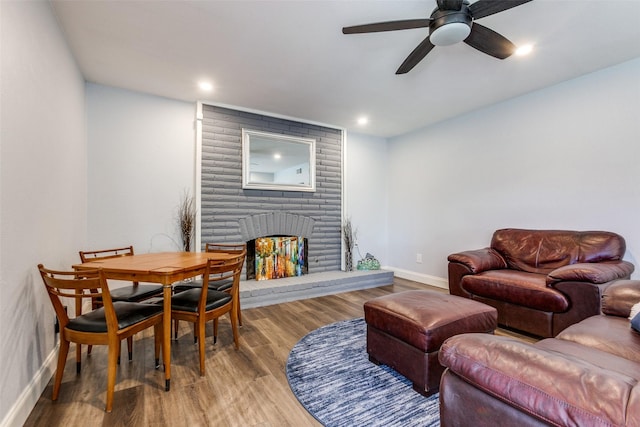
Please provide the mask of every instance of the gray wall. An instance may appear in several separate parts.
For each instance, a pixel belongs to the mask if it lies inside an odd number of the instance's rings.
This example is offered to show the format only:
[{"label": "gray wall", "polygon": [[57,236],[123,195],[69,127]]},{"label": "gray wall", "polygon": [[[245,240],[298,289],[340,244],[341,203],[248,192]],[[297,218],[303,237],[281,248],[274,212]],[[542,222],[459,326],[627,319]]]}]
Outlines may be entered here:
[{"label": "gray wall", "polygon": [[88,162],[90,166],[87,171],[89,188],[88,197],[88,242],[84,249],[112,248],[133,245],[136,253],[175,251],[183,250],[178,224],[178,207],[185,192],[193,193],[195,146],[195,135],[192,130],[196,110],[194,104],[95,84],[87,83]]},{"label": "gray wall", "polygon": [[[22,426],[55,371],[57,349],[54,331],[54,311],[36,267],[39,262],[53,269],[67,269],[78,260],[78,250],[86,244],[87,216],[87,158],[85,116],[85,89],[84,80],[58,26],[50,2],[38,1],[20,2],[0,0],[0,26],[1,30],[0,69],[1,80],[0,99],[1,120],[0,135],[0,286],[2,293],[0,308],[2,373],[0,377],[0,426]],[[51,399],[50,387],[43,397]]]},{"label": "gray wall", "polygon": [[[640,58],[513,99],[389,140],[389,265],[413,274],[404,276],[432,283],[433,276],[447,278],[447,256],[455,252],[487,247],[495,229],[509,227],[547,229],[594,230],[613,231],[623,236],[628,244],[626,259],[637,265],[640,258],[640,224],[637,217],[640,210],[640,120]],[[416,254],[422,254],[423,263],[416,263]]]},{"label": "gray wall", "polygon": [[[207,242],[243,242],[238,220],[254,215],[274,212],[289,213],[311,217],[315,222],[313,233],[308,237],[309,273],[341,269],[342,156],[342,130],[203,104],[202,139],[202,173],[201,240],[203,245]],[[243,128],[254,130],[316,139],[316,192],[304,192],[249,190],[242,190],[242,149],[241,132]]]}]

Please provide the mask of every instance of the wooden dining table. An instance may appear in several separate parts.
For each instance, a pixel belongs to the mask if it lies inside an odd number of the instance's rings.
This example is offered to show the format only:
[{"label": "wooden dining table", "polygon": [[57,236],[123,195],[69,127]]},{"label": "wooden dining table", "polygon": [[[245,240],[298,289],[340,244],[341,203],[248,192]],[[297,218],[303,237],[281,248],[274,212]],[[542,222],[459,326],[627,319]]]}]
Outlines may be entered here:
[{"label": "wooden dining table", "polygon": [[177,282],[198,276],[203,274],[209,259],[219,260],[223,262],[232,258],[237,255],[211,252],[165,252],[157,253],[139,254],[98,260],[72,265],[75,270],[102,269],[107,279],[129,281],[158,283],[163,285],[163,306],[164,310],[163,333],[163,360],[165,372],[165,390],[170,391],[171,367],[171,307],[172,285]]}]

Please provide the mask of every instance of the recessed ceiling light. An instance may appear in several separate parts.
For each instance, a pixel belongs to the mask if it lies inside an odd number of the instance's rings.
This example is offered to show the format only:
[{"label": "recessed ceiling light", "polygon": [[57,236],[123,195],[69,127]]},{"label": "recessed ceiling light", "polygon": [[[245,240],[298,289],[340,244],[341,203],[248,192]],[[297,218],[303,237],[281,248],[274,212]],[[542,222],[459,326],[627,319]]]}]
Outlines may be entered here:
[{"label": "recessed ceiling light", "polygon": [[213,85],[209,82],[203,81],[198,83],[199,88],[204,91],[210,91],[213,89]]},{"label": "recessed ceiling light", "polygon": [[364,116],[362,116],[357,119],[357,120],[358,125],[366,125],[368,122],[368,118]]},{"label": "recessed ceiling light", "polygon": [[515,54],[519,56],[523,56],[527,55],[531,53],[533,49],[533,45],[529,44],[525,44],[527,45],[523,45],[517,48]]},{"label": "recessed ceiling light", "polygon": [[274,160],[275,158],[276,160],[281,158],[281,154],[279,153],[275,153],[273,156]]}]

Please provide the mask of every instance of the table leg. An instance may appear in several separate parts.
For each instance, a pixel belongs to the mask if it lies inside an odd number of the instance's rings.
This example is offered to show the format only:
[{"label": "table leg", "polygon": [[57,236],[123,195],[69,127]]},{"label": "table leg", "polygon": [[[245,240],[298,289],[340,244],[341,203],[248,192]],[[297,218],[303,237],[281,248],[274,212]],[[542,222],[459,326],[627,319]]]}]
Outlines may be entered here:
[{"label": "table leg", "polygon": [[163,285],[163,295],[164,299],[163,304],[164,311],[163,328],[163,345],[162,349],[163,353],[163,358],[165,373],[165,391],[170,391],[171,363],[171,353],[170,355],[171,347],[171,302],[172,290],[171,283],[167,285]]}]

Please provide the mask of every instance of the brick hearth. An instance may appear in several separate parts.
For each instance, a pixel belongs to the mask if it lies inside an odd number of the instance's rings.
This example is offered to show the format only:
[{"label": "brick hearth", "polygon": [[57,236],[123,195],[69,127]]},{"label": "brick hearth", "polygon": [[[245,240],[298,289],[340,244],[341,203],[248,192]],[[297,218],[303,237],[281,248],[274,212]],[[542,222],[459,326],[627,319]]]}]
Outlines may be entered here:
[{"label": "brick hearth", "polygon": [[301,276],[262,281],[250,280],[241,281],[240,288],[241,308],[250,308],[315,297],[349,291],[389,285],[393,283],[393,271],[373,270],[371,271],[354,271],[350,272],[338,271],[315,273]]}]

